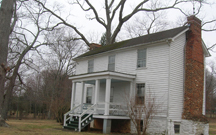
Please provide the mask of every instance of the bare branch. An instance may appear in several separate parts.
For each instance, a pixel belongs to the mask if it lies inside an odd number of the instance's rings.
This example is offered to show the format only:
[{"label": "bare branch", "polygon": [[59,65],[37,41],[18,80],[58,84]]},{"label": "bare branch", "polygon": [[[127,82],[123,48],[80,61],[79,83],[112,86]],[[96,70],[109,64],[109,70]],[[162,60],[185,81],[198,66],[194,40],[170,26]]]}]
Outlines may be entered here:
[{"label": "bare branch", "polygon": [[99,16],[96,10],[88,0],[86,0],[86,2],[90,7],[93,11],[94,14],[97,21],[106,28],[107,27],[105,23],[102,21],[101,21]]},{"label": "bare branch", "polygon": [[[118,10],[122,3],[122,1],[119,2],[119,3],[113,11],[112,15],[111,16],[111,20],[113,20],[116,12]],[[110,9],[110,8],[109,7],[109,9]]]},{"label": "bare branch", "polygon": [[77,1],[76,5],[77,3],[83,11],[88,11],[92,9],[90,8],[85,9],[79,1],[80,0],[75,0]]},{"label": "bare branch", "polygon": [[90,44],[83,34],[74,26],[68,23],[62,18],[58,15],[56,14],[45,6],[43,3],[37,0],[34,0],[37,2],[45,9],[57,18],[62,21],[62,23],[71,28],[80,36],[81,36],[82,40],[89,46]]},{"label": "bare branch", "polygon": [[214,44],[210,47],[209,46],[208,50],[212,50],[213,52],[213,50],[216,45],[216,43]]}]

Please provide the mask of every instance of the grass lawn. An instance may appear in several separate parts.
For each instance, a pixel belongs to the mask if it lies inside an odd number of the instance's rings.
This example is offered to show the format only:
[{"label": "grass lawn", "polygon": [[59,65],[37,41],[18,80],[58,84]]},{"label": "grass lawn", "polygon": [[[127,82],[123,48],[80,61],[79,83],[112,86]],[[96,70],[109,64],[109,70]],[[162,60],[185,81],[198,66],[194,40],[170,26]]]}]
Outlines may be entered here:
[{"label": "grass lawn", "polygon": [[[102,133],[93,131],[89,132],[74,132],[73,130],[63,129],[61,125],[54,120],[16,120],[12,119],[6,122],[11,126],[8,128],[4,127],[0,127],[0,134],[3,135],[96,135],[102,135]],[[216,135],[216,121],[211,121],[209,124],[209,135]],[[113,133],[112,135],[114,135]]]},{"label": "grass lawn", "polygon": [[216,135],[216,120],[212,121],[210,121],[209,126],[209,135]]},{"label": "grass lawn", "polygon": [[0,134],[3,135],[96,135],[102,135],[101,133],[91,132],[92,133],[84,132],[80,132],[82,133],[76,132],[72,131],[74,130],[63,129],[61,125],[54,120],[16,120],[12,119],[6,122],[11,126],[8,128],[4,127],[0,127]]}]

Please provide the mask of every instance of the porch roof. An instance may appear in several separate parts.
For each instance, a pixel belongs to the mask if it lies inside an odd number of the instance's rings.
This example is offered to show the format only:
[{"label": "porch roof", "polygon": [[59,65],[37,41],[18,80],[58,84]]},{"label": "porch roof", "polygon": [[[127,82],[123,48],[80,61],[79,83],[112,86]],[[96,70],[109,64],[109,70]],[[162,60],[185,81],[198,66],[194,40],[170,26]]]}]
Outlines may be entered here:
[{"label": "porch roof", "polygon": [[136,78],[136,75],[134,74],[130,74],[118,72],[112,71],[102,71],[98,72],[95,72],[83,74],[77,75],[70,77],[68,78],[71,79],[74,81],[85,81],[90,80],[103,79],[108,78],[120,80],[130,81]]}]

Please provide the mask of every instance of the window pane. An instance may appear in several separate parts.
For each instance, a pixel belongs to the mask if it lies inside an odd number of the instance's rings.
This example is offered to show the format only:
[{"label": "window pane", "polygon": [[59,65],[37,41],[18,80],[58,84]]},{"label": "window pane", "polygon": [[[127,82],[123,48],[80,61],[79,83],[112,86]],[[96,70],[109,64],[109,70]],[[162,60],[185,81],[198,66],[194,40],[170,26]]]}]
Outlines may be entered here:
[{"label": "window pane", "polygon": [[144,96],[145,98],[145,84],[144,83],[142,84],[137,84],[137,88],[136,101],[137,104],[143,104],[145,99]]},{"label": "window pane", "polygon": [[115,65],[113,64],[109,64],[108,66],[108,70],[111,71],[115,71]]},{"label": "window pane", "polygon": [[146,67],[146,49],[141,49],[143,50],[138,50],[137,63],[137,67]]},{"label": "window pane", "polygon": [[88,63],[88,73],[94,72],[93,71],[94,61],[93,60],[89,60]]},{"label": "window pane", "polygon": [[108,63],[109,61],[108,66],[108,70],[111,71],[115,71],[115,56],[113,55],[114,56],[109,56],[109,60]]},{"label": "window pane", "polygon": [[86,103],[91,103],[92,99],[92,87],[87,87],[86,98]]},{"label": "window pane", "polygon": [[109,56],[109,64],[114,63],[115,63],[115,56]]},{"label": "window pane", "polygon": [[174,129],[175,133],[180,133],[180,124],[174,124]]},{"label": "window pane", "polygon": [[87,96],[92,96],[92,89],[93,88],[89,87],[87,89]]}]

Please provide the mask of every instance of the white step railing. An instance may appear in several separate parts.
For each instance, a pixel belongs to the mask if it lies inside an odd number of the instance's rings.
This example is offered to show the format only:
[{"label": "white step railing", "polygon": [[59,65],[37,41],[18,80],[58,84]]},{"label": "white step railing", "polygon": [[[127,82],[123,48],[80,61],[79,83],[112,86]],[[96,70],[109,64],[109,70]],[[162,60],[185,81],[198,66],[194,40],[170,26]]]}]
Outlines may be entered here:
[{"label": "white step railing", "polygon": [[[77,108],[81,106],[79,105],[77,106],[76,106],[66,113],[64,115],[64,125],[62,126],[68,126],[66,125],[66,121],[68,121],[72,116],[73,118],[73,114],[76,114],[74,113]],[[67,116],[71,116],[69,117],[67,119]],[[71,113],[72,115],[70,115]]]},{"label": "white step railing", "polygon": [[[97,105],[95,104],[93,105],[86,110],[80,115],[79,116],[79,132],[80,132],[82,128],[81,127],[83,122],[89,118],[94,112],[94,107]],[[86,114],[88,114],[85,118],[81,120],[82,116]]]}]

